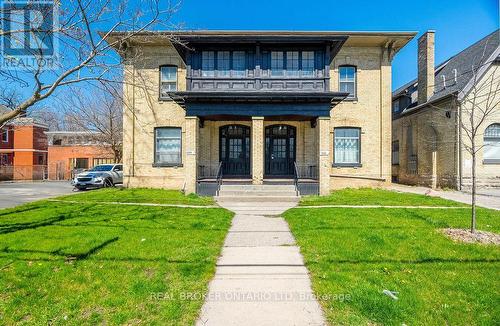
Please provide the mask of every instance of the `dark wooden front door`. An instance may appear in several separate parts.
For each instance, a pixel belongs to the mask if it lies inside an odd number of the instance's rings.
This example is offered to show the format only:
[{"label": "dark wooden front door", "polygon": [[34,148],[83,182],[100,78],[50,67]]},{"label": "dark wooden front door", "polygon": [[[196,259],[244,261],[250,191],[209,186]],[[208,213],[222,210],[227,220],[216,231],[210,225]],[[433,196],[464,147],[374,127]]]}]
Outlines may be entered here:
[{"label": "dark wooden front door", "polygon": [[220,145],[219,150],[223,173],[224,176],[237,176],[246,177],[250,176],[250,127],[241,125],[228,125],[220,128]]},{"label": "dark wooden front door", "polygon": [[265,134],[265,172],[266,176],[277,176],[288,177],[293,176],[296,151],[296,128],[288,125],[274,125],[272,126],[266,127]]}]

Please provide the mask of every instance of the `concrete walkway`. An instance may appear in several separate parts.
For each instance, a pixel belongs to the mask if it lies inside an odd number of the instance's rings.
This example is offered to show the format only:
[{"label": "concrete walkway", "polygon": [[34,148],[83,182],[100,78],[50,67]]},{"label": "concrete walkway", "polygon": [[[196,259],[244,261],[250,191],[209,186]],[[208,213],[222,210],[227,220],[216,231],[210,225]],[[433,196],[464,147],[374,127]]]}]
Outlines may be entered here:
[{"label": "concrete walkway", "polygon": [[[419,194],[428,194],[432,196],[442,197],[441,198],[455,201],[471,205],[471,194],[466,192],[451,190],[444,191],[442,190],[433,190],[429,188],[425,187],[415,186],[410,186],[398,184],[392,184],[390,189],[395,191],[412,193]],[[487,190],[481,189],[481,193],[476,196],[477,205],[482,207],[491,209],[500,210],[500,198],[498,195],[498,191],[493,190],[489,191]]]},{"label": "concrete walkway", "polygon": [[209,286],[209,292],[196,325],[273,325],[326,325],[320,305],[313,297],[309,275],[295,241],[285,220],[277,215],[297,204],[292,202],[231,202],[223,201],[220,205],[236,213],[234,218],[217,265],[216,274]]}]

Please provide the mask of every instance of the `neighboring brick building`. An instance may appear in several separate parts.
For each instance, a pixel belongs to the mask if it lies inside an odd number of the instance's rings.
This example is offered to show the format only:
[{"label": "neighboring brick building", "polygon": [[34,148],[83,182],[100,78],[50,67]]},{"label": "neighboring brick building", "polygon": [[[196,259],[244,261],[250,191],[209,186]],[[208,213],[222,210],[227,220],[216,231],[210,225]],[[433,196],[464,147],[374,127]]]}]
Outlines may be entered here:
[{"label": "neighboring brick building", "polygon": [[[439,65],[434,66],[434,32],[430,31],[419,38],[418,63],[418,78],[403,86],[393,93],[393,126],[392,130],[393,148],[393,179],[405,184],[461,189],[469,187],[471,183],[471,157],[466,148],[469,144],[465,129],[460,127],[460,117],[464,127],[470,122],[470,105],[473,101],[472,89],[476,92],[476,112],[486,109],[486,99],[491,103],[500,103],[500,31],[497,30]],[[500,186],[500,107],[497,105],[483,122],[476,141],[477,155],[477,181],[480,186]]]},{"label": "neighboring brick building", "polygon": [[41,180],[46,178],[47,174],[47,139],[44,133],[48,127],[30,118],[23,117],[15,119],[0,129],[1,136],[0,145],[0,180]]},{"label": "neighboring brick building", "polygon": [[104,145],[100,142],[96,140],[95,133],[87,131],[52,131],[47,133],[49,144],[48,148],[49,176],[49,180],[68,180],[72,178],[73,174],[85,169],[91,168],[96,165],[115,162],[113,152],[109,146]]},{"label": "neighboring brick building", "polygon": [[[199,192],[203,184],[215,176],[221,163],[223,178],[236,178],[258,184],[273,178],[293,180],[296,166],[300,178],[316,181],[316,192],[327,194],[331,189],[356,186],[383,186],[391,183],[391,62],[394,56],[416,33],[398,32],[272,32],[195,31],[168,33],[187,46],[170,43],[161,32],[149,32],[129,40],[118,50],[125,60],[124,153],[124,185],[131,187],[151,187],[183,189],[187,192]],[[140,59],[132,57],[133,53],[141,53]],[[123,34],[113,33],[113,41]]]}]

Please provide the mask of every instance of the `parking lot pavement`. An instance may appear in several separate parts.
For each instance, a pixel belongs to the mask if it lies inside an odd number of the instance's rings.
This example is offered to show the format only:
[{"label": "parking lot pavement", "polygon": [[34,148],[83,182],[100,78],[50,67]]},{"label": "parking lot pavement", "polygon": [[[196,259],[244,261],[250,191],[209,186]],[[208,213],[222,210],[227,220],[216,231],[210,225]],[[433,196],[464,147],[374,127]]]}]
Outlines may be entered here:
[{"label": "parking lot pavement", "polygon": [[7,208],[17,206],[25,203],[47,198],[59,196],[72,193],[73,186],[72,188],[69,181],[47,181],[43,182],[0,182],[0,208]]}]

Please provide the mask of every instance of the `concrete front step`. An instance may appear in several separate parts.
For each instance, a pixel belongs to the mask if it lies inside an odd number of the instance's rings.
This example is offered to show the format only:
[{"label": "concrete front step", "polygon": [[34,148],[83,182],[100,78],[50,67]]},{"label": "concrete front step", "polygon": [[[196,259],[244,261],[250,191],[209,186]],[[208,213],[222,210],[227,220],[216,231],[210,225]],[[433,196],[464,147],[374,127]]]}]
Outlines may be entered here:
[{"label": "concrete front step", "polygon": [[236,191],[295,191],[295,186],[293,185],[238,185],[224,184],[221,186],[221,190]]},{"label": "concrete front step", "polygon": [[220,203],[221,202],[252,202],[256,203],[267,202],[297,202],[300,200],[300,196],[254,196],[243,196],[240,195],[236,196],[219,196],[215,197],[216,201]]},{"label": "concrete front step", "polygon": [[290,191],[290,190],[277,191],[261,190],[244,190],[240,191],[236,190],[229,190],[223,189],[225,190],[221,190],[219,196],[223,197],[228,196],[242,196],[246,197],[251,196],[249,197],[262,196],[277,196],[275,195],[284,196],[297,196],[297,194],[295,190]]}]

